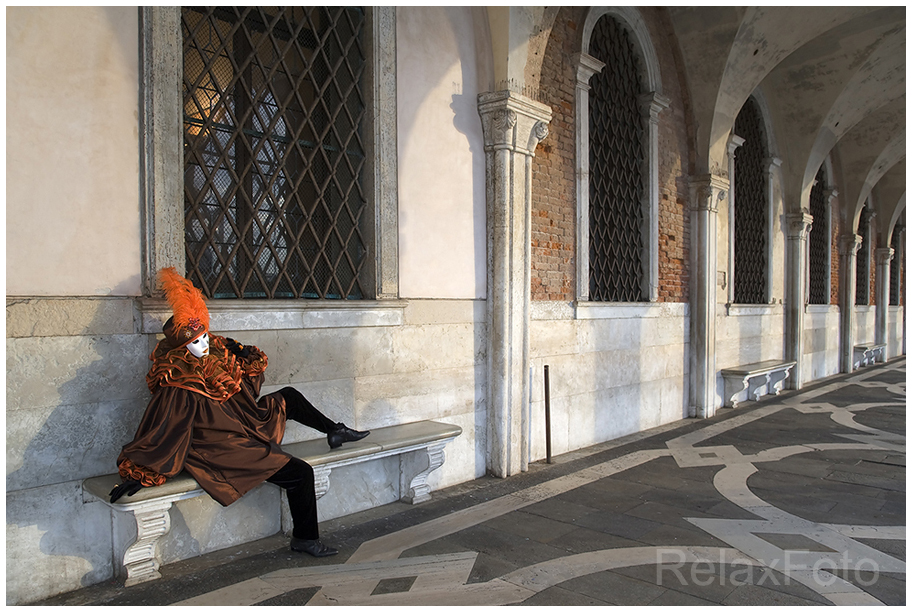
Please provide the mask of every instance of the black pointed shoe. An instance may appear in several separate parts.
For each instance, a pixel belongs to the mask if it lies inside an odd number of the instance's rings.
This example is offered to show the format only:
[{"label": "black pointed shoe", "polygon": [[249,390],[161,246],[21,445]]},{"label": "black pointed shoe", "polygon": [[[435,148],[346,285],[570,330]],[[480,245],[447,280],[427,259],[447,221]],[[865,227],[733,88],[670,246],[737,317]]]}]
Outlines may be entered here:
[{"label": "black pointed shoe", "polygon": [[305,552],[315,557],[325,557],[337,554],[338,550],[328,547],[318,540],[306,540],[293,537],[290,546],[292,551],[299,552]]},{"label": "black pointed shoe", "polygon": [[338,448],[344,442],[350,442],[360,440],[369,435],[370,431],[366,431],[362,432],[351,429],[347,427],[342,423],[337,423],[337,428],[327,434],[327,440],[331,449]]}]

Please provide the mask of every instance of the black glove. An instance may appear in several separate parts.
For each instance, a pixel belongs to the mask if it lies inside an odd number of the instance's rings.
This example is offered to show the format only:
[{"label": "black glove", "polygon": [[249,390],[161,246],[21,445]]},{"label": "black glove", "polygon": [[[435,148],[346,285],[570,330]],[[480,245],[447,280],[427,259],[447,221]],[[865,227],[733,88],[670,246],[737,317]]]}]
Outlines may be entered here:
[{"label": "black glove", "polygon": [[238,357],[245,358],[249,357],[250,353],[250,349],[230,338],[225,338],[226,348],[233,354]]},{"label": "black glove", "polygon": [[143,488],[143,485],[138,481],[132,479],[128,479],[113,489],[110,494],[110,501],[113,503],[125,494],[129,496],[133,495],[138,491]]}]

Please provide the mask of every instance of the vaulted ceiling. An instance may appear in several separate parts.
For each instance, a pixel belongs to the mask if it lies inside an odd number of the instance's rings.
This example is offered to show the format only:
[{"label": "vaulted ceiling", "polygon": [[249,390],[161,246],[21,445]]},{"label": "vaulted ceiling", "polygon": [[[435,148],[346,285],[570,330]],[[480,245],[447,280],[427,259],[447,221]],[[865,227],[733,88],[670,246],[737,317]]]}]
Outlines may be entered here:
[{"label": "vaulted ceiling", "polygon": [[680,48],[692,104],[696,138],[696,173],[724,173],[726,148],[736,116],[749,96],[758,96],[771,128],[772,154],[781,159],[786,209],[793,212],[807,207],[808,197],[819,166],[830,156],[835,177],[827,177],[839,187],[840,216],[853,226],[869,196],[877,214],[878,244],[885,245],[894,222],[905,212],[905,7],[813,7],[673,7],[668,9]]}]

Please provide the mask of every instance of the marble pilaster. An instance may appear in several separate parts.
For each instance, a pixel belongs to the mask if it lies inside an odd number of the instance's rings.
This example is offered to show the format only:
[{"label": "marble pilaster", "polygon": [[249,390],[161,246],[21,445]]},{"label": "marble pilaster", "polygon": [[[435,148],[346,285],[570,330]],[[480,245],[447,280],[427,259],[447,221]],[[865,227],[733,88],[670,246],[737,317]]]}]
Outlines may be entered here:
[{"label": "marble pilaster", "polygon": [[805,302],[806,298],[808,255],[807,240],[814,218],[805,211],[787,214],[788,236],[786,258],[787,279],[785,316],[786,320],[786,359],[796,362],[787,383],[791,389],[800,389],[802,384],[802,370]]},{"label": "marble pilaster", "polygon": [[853,371],[853,356],[855,332],[854,328],[855,310],[856,276],[856,254],[862,243],[862,236],[853,233],[841,236],[839,240],[840,274],[840,320],[842,344],[840,348],[840,356],[841,372],[847,373]]},{"label": "marble pilaster", "polygon": [[887,340],[887,309],[889,302],[889,281],[890,263],[894,256],[894,248],[879,248],[874,251],[876,264],[875,275],[875,343],[880,344],[885,344]]},{"label": "marble pilaster", "polygon": [[717,175],[703,175],[691,179],[692,203],[692,251],[693,255],[691,329],[691,386],[692,416],[707,418],[714,415],[716,407],[716,370],[715,359],[716,341],[715,336],[717,299],[716,295],[717,275],[717,240],[719,203],[727,196],[730,181]]},{"label": "marble pilaster", "polygon": [[485,146],[488,252],[487,307],[487,368],[488,470],[497,477],[506,477],[528,469],[529,449],[529,357],[531,233],[531,162],[536,146],[547,135],[551,114],[550,108],[514,92],[500,91],[478,95],[478,107],[482,122]]}]

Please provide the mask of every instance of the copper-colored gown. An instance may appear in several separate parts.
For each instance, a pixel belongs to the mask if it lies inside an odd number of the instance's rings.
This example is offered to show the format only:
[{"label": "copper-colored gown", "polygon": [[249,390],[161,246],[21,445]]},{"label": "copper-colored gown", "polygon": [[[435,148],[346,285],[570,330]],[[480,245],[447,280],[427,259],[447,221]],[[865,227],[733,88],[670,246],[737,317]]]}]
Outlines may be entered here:
[{"label": "copper-colored gown", "polygon": [[251,345],[249,358],[237,358],[225,348],[224,338],[210,335],[210,354],[202,358],[193,357],[183,346],[172,350],[166,339],[159,343],[152,355],[153,365],[146,379],[153,395],[132,441],[124,446],[118,460],[121,475],[139,480],[146,486],[158,484],[185,469],[210,496],[225,507],[271,476],[287,463],[290,457],[280,447],[286,420],[284,397],[277,392],[257,399],[267,362],[266,355]]}]

